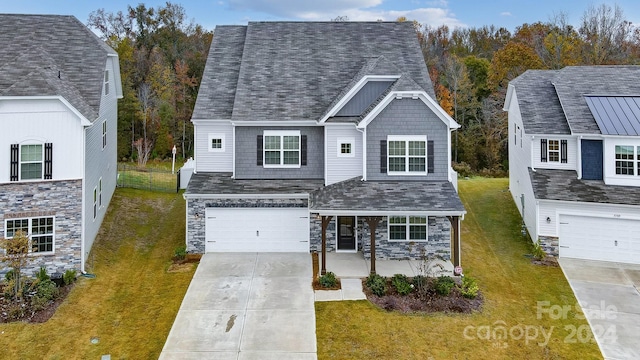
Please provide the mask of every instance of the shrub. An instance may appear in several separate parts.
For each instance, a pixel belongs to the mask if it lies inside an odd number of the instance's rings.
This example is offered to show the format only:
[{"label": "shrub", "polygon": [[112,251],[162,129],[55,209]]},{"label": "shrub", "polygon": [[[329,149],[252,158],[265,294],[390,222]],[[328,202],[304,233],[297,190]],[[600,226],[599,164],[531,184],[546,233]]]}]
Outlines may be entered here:
[{"label": "shrub", "polygon": [[441,276],[436,279],[435,284],[435,289],[438,294],[444,296],[446,296],[450,294],[451,290],[455,285],[454,281],[451,277],[447,276]]},{"label": "shrub", "polygon": [[48,279],[42,280],[38,279],[33,282],[29,288],[29,291],[32,295],[31,299],[31,303],[35,310],[43,310],[46,304],[50,301],[56,298],[59,294],[59,290],[55,284],[52,280]]},{"label": "shrub", "polygon": [[75,269],[69,269],[71,270],[66,270],[64,274],[63,275],[63,281],[65,285],[69,285],[72,283],[76,280],[77,273]]},{"label": "shrub", "polygon": [[51,279],[47,272],[46,268],[45,267],[41,267],[35,274],[37,280],[38,279],[40,281],[44,281],[49,280]]},{"label": "shrub", "polygon": [[546,253],[543,249],[539,241],[536,241],[533,245],[533,249],[532,254],[535,259],[540,260],[544,259],[545,258],[547,254]]},{"label": "shrub", "polygon": [[365,283],[367,287],[371,290],[374,295],[379,296],[384,296],[387,290],[386,287],[386,278],[383,277],[377,274],[371,274],[367,279]]},{"label": "shrub", "polygon": [[321,286],[325,288],[329,288],[336,287],[338,283],[338,281],[334,273],[332,272],[328,272],[325,274],[320,276],[318,280]]},{"label": "shrub", "polygon": [[185,259],[187,254],[186,248],[187,247],[183,245],[178,247],[177,247],[174,252],[174,256],[177,260],[181,260],[180,261]]},{"label": "shrub", "polygon": [[10,280],[14,279],[15,275],[14,277],[14,270],[12,269],[8,271],[5,275],[5,279],[6,281],[10,281]]},{"label": "shrub", "polygon": [[462,282],[460,288],[460,293],[466,298],[473,299],[477,297],[479,291],[479,287],[476,280],[474,278],[467,276],[463,277],[462,278]]},{"label": "shrub", "polygon": [[392,278],[391,282],[394,287],[398,293],[398,294],[403,295],[401,296],[407,295],[412,291],[413,287],[413,286],[408,280],[407,276],[406,276],[402,274],[395,274]]}]

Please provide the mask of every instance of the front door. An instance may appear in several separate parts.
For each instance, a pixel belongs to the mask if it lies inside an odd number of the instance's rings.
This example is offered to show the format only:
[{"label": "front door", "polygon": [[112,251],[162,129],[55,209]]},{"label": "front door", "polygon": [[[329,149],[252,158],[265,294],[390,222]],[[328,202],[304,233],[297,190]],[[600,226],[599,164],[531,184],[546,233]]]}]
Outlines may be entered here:
[{"label": "front door", "polygon": [[337,217],[338,226],[337,233],[337,250],[342,251],[356,251],[355,228],[355,223],[356,225],[355,217]]}]

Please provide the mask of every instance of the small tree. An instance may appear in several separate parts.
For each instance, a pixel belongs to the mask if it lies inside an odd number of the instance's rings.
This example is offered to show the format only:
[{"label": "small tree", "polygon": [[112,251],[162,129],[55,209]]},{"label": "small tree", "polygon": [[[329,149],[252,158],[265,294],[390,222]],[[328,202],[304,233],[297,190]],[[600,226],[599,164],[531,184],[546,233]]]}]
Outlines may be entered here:
[{"label": "small tree", "polygon": [[13,272],[14,290],[14,295],[20,297],[22,293],[22,286],[21,271],[27,264],[29,260],[28,253],[29,255],[29,239],[27,235],[20,230],[18,230],[14,235],[12,239],[0,239],[0,249],[4,249],[4,253],[0,255],[0,260],[9,266]]}]

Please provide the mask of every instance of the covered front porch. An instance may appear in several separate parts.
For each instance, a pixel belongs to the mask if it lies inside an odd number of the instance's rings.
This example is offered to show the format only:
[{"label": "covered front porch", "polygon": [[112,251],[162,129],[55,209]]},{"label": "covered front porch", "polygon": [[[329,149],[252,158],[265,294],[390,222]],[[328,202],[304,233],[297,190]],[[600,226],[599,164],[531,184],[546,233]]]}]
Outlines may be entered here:
[{"label": "covered front porch", "polygon": [[[339,279],[354,278],[362,278],[366,277],[370,274],[371,264],[371,260],[365,258],[361,252],[346,253],[340,252],[325,252],[326,260],[326,271],[332,271]],[[420,260],[409,260],[411,259],[397,260],[394,259],[390,260],[376,260],[376,273],[382,276],[390,277],[396,274],[403,274],[412,277],[418,275],[422,275],[422,269],[425,264]],[[451,275],[454,270],[454,266],[451,261],[445,260],[436,260],[431,264],[435,275]],[[319,257],[323,256],[319,253]]]}]

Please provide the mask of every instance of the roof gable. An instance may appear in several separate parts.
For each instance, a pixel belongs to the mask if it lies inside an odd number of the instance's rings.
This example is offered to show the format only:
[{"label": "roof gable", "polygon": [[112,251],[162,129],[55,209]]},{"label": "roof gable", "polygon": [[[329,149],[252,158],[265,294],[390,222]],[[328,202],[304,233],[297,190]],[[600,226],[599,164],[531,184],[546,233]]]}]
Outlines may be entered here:
[{"label": "roof gable", "polygon": [[108,56],[117,56],[116,52],[108,46],[73,16],[45,15],[26,15],[0,14],[0,65],[0,96],[62,96],[85,117],[92,121],[96,119],[99,113],[105,71]]},{"label": "roof gable", "polygon": [[[217,27],[215,33],[194,113],[194,119],[228,119],[242,121],[320,120],[349,90],[367,74],[404,75],[413,79],[418,88],[411,89],[434,93],[412,23],[379,22],[249,22],[242,37],[240,27],[235,27],[236,42],[223,38],[231,36],[228,27]],[[235,69],[212,60],[216,58],[234,59],[237,70],[237,80],[234,73]],[[228,100],[233,93],[233,101]]]}]

